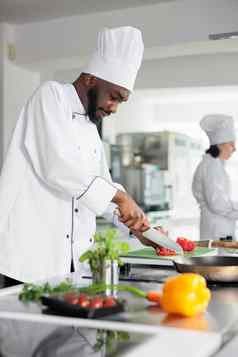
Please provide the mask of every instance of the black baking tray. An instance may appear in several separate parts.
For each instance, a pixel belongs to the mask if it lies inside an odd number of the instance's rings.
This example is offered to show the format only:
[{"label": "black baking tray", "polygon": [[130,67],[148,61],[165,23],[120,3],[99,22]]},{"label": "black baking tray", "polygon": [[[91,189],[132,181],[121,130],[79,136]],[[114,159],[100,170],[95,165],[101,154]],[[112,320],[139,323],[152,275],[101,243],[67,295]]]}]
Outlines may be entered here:
[{"label": "black baking tray", "polygon": [[42,312],[49,314],[74,317],[85,318],[98,318],[122,312],[125,310],[125,302],[119,302],[115,305],[111,307],[104,307],[95,309],[91,308],[84,308],[79,305],[75,304],[71,304],[67,302],[60,298],[48,296],[41,296],[41,303],[47,308]]}]

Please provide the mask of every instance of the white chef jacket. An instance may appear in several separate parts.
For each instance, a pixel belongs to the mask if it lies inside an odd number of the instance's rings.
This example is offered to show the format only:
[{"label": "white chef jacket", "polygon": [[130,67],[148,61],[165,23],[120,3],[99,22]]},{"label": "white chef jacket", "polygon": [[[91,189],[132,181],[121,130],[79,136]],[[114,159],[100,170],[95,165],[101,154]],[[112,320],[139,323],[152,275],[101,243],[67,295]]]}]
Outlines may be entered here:
[{"label": "white chef jacket", "polygon": [[90,247],[96,227],[96,215],[101,215],[107,211],[108,207],[113,208],[113,204],[109,205],[118,188],[111,179],[106,161],[102,143],[98,134],[96,126],[84,115],[85,111],[73,85],[50,81],[42,85],[32,96],[22,110],[15,129],[1,174],[0,185],[0,273],[21,281],[30,282],[69,273],[72,258],[76,269],[79,269],[78,259],[82,253]]},{"label": "white chef jacket", "polygon": [[211,239],[217,239],[228,236],[235,238],[235,231],[236,221],[238,218],[238,203],[232,201],[230,197],[231,191],[231,187],[229,177],[225,169],[225,162],[218,158],[213,158],[210,154],[206,154],[197,168],[194,175],[192,186],[193,194],[199,205],[201,213],[200,220],[200,239],[204,240]]}]

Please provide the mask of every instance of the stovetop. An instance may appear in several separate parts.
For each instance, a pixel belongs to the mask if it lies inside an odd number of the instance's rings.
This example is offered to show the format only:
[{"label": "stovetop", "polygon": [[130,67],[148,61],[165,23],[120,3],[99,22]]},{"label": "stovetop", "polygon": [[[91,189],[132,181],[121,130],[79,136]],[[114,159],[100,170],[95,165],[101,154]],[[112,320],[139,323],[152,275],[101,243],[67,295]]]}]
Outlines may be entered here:
[{"label": "stovetop", "polygon": [[[136,266],[129,266],[124,272],[120,274],[120,281],[124,281],[145,282],[164,283],[167,278],[180,274],[172,267],[158,267],[148,268],[144,266],[140,267]],[[207,285],[213,290],[229,287],[234,288],[238,288],[238,282],[219,282],[207,281]]]}]

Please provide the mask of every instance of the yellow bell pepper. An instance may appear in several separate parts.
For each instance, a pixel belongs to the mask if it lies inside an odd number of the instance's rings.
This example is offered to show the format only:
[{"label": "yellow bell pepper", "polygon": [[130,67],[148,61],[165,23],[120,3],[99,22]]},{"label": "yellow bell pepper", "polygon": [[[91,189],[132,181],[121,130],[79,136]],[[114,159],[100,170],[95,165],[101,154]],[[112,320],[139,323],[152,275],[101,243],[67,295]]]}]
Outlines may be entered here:
[{"label": "yellow bell pepper", "polygon": [[205,311],[207,307],[211,297],[210,291],[207,287],[205,278],[198,274],[192,273],[185,273],[174,277],[168,278],[163,287],[163,291],[161,299],[161,306],[163,310],[169,313],[177,314],[190,317],[194,316]]}]

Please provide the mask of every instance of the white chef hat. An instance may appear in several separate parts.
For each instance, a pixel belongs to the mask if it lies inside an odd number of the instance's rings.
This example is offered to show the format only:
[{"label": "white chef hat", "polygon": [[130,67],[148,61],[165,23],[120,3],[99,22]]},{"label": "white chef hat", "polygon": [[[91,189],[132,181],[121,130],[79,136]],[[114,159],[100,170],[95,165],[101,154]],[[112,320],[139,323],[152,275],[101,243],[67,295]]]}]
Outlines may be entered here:
[{"label": "white chef hat", "polygon": [[98,33],[97,48],[87,66],[83,70],[82,72],[91,74],[99,78],[123,87],[131,91],[133,90],[136,76],[142,61],[143,52],[144,48],[141,31],[133,27],[125,26],[127,27],[123,27],[108,29],[106,28]]},{"label": "white chef hat", "polygon": [[209,114],[202,118],[200,122],[200,124],[201,128],[205,131],[208,136],[210,143],[210,145],[214,145],[219,144],[235,141],[236,139],[234,123],[232,116],[221,114]]}]

